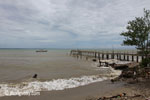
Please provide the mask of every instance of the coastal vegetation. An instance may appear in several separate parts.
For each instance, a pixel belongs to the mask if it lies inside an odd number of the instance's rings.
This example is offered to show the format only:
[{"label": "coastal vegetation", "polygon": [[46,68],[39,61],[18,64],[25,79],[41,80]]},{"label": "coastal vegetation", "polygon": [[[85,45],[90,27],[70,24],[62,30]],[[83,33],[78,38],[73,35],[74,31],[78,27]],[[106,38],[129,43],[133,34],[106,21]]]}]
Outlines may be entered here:
[{"label": "coastal vegetation", "polygon": [[150,66],[150,10],[148,10],[144,9],[144,16],[141,17],[137,17],[133,20],[129,21],[127,27],[126,26],[127,31],[125,32],[123,32],[119,35],[124,36],[123,45],[134,46],[135,46],[138,51],[138,53],[144,57],[140,65],[142,66],[140,67],[150,67],[149,64]]}]

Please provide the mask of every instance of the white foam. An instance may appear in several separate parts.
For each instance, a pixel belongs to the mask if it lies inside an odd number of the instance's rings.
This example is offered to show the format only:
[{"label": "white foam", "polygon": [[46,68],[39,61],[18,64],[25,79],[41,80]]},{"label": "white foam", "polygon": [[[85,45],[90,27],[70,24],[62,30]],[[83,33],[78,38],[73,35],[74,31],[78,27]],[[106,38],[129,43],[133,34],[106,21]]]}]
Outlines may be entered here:
[{"label": "white foam", "polygon": [[101,66],[103,67],[99,67],[99,70],[104,73],[102,74],[103,76],[112,77],[112,76],[115,77],[116,75],[116,77],[120,75],[122,71],[120,70],[114,70],[111,66],[107,67]]},{"label": "white foam", "polygon": [[101,62],[106,62],[110,64],[114,63],[117,64],[127,64],[132,62],[128,61],[122,61],[114,59],[111,59],[107,60],[101,60]]},{"label": "white foam", "polygon": [[40,95],[40,91],[47,91],[58,90],[62,90],[70,88],[73,88],[81,86],[87,85],[91,83],[102,81],[113,78],[116,76],[107,77],[109,76],[105,77],[101,77],[98,75],[93,76],[95,75],[91,76],[83,76],[78,78],[62,79],[57,79],[55,80],[42,82],[40,81],[27,82],[23,82],[19,84],[0,84],[0,94],[1,98],[3,96],[15,96],[19,95],[17,96],[28,95],[26,96],[35,95]]}]

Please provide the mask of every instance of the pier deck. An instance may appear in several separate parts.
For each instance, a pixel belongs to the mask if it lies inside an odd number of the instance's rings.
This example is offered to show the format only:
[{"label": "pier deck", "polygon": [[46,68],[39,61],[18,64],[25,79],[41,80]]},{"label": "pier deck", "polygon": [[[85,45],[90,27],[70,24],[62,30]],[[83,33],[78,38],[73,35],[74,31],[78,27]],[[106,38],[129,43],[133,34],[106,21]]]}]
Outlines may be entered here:
[{"label": "pier deck", "polygon": [[124,53],[110,52],[112,53],[108,52],[94,51],[92,51],[88,50],[90,51],[86,50],[72,50],[71,49],[70,54],[78,57],[79,59],[79,57],[81,58],[84,57],[89,58],[93,57],[91,58],[96,58],[100,60],[107,59],[115,59],[123,61],[127,61],[140,62],[143,58],[144,60],[144,56],[134,53]]}]

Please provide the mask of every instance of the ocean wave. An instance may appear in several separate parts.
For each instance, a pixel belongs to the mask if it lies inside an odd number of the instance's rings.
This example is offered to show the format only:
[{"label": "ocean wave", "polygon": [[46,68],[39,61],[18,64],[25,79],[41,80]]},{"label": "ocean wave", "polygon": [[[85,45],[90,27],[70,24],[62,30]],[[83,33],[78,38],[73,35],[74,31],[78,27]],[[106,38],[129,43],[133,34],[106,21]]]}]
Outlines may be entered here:
[{"label": "ocean wave", "polygon": [[120,72],[116,72],[114,69],[112,72],[112,74],[110,73],[104,76],[103,74],[103,77],[99,75],[85,76],[80,77],[76,78],[64,79],[56,79],[54,80],[41,82],[41,81],[24,82],[16,84],[10,83],[0,84],[0,97],[5,96],[19,96],[28,95],[26,96],[35,95],[40,95],[40,91],[47,91],[58,90],[62,90],[66,89],[73,88],[86,85],[96,82],[98,82],[114,78],[115,77],[120,74]]}]

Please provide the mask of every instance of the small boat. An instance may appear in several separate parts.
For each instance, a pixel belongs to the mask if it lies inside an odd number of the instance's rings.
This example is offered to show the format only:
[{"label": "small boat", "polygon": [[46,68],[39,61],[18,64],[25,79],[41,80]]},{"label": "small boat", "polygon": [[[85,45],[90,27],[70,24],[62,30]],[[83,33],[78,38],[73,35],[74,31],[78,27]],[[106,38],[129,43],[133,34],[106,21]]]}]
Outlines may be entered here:
[{"label": "small boat", "polygon": [[42,50],[36,50],[36,52],[49,52],[46,50],[40,49]]}]

